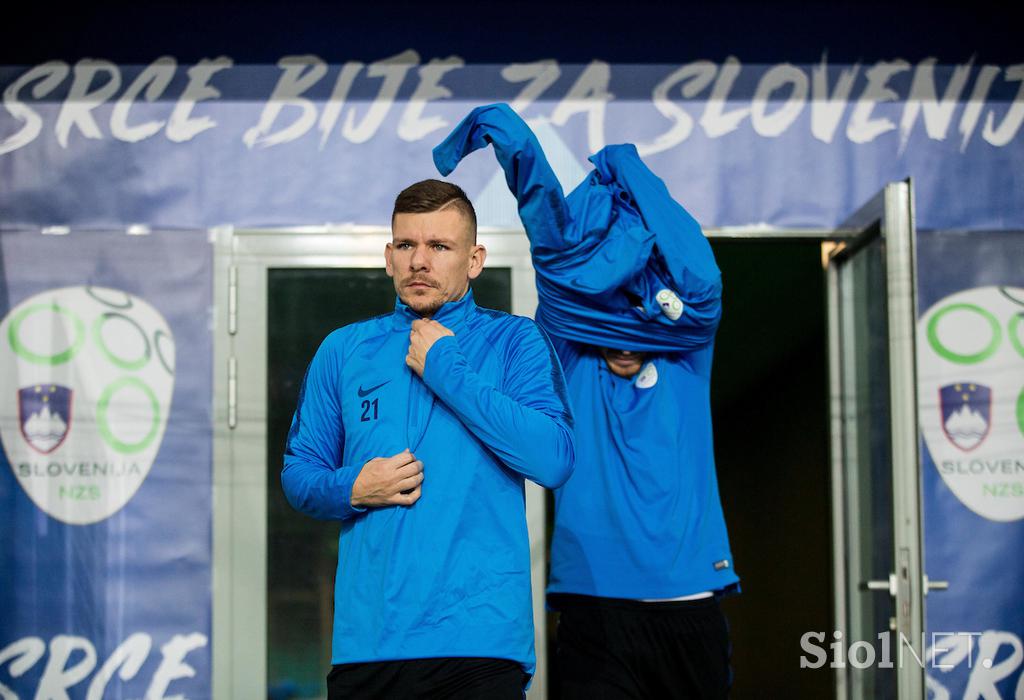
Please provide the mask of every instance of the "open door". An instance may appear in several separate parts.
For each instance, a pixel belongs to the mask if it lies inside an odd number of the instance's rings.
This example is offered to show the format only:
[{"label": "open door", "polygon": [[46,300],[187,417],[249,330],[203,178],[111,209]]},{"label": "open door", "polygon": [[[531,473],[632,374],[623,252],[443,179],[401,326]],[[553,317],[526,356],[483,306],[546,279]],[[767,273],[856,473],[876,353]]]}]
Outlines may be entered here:
[{"label": "open door", "polygon": [[836,632],[822,644],[829,645],[838,698],[923,698],[923,597],[928,584],[923,572],[915,358],[916,291],[912,187],[910,181],[890,184],[842,226],[859,234],[833,249],[827,264],[829,308],[832,444],[832,479]]}]

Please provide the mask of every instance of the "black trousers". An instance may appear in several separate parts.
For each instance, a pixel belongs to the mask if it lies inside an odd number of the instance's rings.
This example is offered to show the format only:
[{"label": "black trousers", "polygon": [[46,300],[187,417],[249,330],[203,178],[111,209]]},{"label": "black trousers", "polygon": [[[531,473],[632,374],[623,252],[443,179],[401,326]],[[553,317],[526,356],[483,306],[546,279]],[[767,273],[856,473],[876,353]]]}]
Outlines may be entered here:
[{"label": "black trousers", "polygon": [[560,699],[565,700],[609,700],[659,698],[702,699],[727,697],[731,683],[730,648],[727,623],[716,599],[712,597],[693,601],[675,601],[655,603],[571,595],[552,596],[552,605],[561,612],[558,624],[556,658]]},{"label": "black trousers", "polygon": [[522,700],[527,677],[519,663],[509,660],[489,658],[438,658],[397,661],[342,664],[333,666],[327,678],[328,700],[359,699],[401,700],[406,699],[473,700]]}]

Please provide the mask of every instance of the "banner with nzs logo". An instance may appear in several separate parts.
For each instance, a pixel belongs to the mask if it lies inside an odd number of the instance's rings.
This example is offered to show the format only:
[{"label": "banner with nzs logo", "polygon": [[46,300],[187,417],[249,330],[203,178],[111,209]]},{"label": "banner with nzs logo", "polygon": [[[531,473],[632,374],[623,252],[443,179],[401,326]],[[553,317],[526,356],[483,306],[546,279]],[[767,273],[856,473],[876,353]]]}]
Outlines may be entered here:
[{"label": "banner with nzs logo", "polygon": [[4,233],[0,238],[0,438],[0,501],[8,530],[0,545],[0,697],[210,697],[212,435],[210,418],[212,341],[208,320],[212,297],[212,251],[204,232],[176,231],[129,237],[123,233],[93,233],[57,237],[31,233]]},{"label": "banner with nzs logo", "polygon": [[930,579],[949,581],[949,589],[930,592],[925,599],[928,665],[926,676],[929,698],[1020,698],[1024,689],[1024,511],[1024,232],[920,232],[918,239],[918,289],[920,314],[917,326],[918,414],[921,427],[925,570]]}]

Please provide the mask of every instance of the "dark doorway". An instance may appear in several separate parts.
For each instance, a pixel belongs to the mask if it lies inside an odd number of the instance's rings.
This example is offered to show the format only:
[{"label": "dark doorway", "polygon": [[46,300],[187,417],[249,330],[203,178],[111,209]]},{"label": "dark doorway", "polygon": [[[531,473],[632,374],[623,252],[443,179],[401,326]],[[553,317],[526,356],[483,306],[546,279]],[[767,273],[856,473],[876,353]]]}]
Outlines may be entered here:
[{"label": "dark doorway", "polygon": [[[737,569],[742,578],[743,593],[723,603],[731,626],[735,698],[772,697],[819,698],[833,695],[830,669],[799,669],[800,639],[805,632],[832,630],[825,281],[819,242],[715,241],[714,248],[724,278],[724,315],[717,339],[712,391],[718,476]],[[394,298],[391,283],[382,270],[283,268],[268,272],[268,688],[272,696],[300,698],[321,696],[329,657],[337,524],[318,522],[295,513],[285,501],[279,485],[279,462],[305,368],[323,337],[337,326],[392,310]],[[478,304],[508,311],[511,304],[511,273],[495,267],[474,284]]]},{"label": "dark doorway", "polygon": [[819,670],[800,669],[800,638],[807,631],[832,631],[830,486],[826,294],[820,241],[718,241],[713,245],[724,282],[724,313],[717,337],[712,384],[712,396],[718,478],[736,566],[742,580],[742,593],[722,603],[730,622],[734,678],[733,697],[827,698],[833,696],[832,677],[827,666]]}]

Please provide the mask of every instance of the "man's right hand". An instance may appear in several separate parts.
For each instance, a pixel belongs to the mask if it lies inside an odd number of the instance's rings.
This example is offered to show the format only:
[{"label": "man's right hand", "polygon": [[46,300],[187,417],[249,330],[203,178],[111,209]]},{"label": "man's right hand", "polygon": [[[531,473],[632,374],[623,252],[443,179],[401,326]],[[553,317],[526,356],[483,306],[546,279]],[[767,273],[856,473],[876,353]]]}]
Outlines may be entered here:
[{"label": "man's right hand", "polygon": [[410,506],[420,498],[423,478],[423,464],[407,449],[391,457],[380,457],[372,459],[365,463],[353,484],[350,501],[352,506],[362,508],[395,505]]}]

